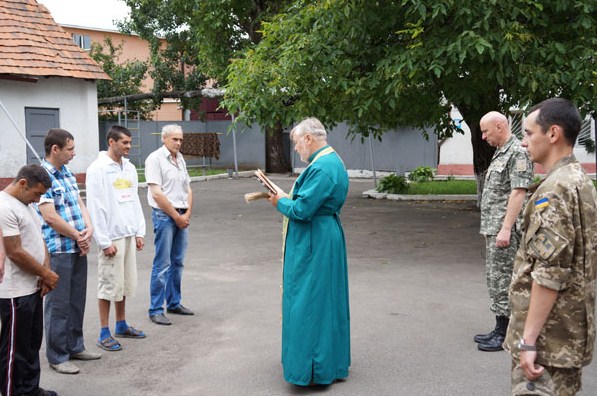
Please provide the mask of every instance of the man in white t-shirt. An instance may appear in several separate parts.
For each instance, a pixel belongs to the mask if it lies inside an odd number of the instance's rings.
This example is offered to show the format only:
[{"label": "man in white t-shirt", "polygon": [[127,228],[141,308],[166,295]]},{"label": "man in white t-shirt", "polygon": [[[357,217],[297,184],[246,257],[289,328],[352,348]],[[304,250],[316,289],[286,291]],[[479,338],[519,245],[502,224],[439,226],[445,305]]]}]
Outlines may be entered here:
[{"label": "man in white t-shirt", "polygon": [[56,396],[56,392],[43,390],[39,387],[40,375],[39,351],[41,346],[43,333],[43,312],[42,297],[55,288],[58,282],[58,275],[50,269],[49,255],[42,236],[40,219],[32,204],[39,201],[41,197],[52,184],[51,180],[44,168],[39,165],[28,165],[21,168],[13,182],[0,193],[0,223],[6,255],[4,262],[4,277],[0,287],[0,311],[1,323],[0,346],[0,393],[4,395],[27,395]]},{"label": "man in white t-shirt", "polygon": [[185,161],[180,151],[183,139],[182,128],[178,125],[173,124],[162,127],[162,138],[163,146],[149,155],[145,162],[145,175],[148,188],[148,202],[152,209],[152,219],[155,235],[154,243],[155,247],[155,252],[150,283],[150,306],[148,313],[151,321],[159,325],[170,325],[171,321],[164,315],[164,301],[168,313],[182,315],[193,315],[193,312],[181,304],[181,282],[185,256],[188,243],[188,229],[190,222],[193,197]]}]

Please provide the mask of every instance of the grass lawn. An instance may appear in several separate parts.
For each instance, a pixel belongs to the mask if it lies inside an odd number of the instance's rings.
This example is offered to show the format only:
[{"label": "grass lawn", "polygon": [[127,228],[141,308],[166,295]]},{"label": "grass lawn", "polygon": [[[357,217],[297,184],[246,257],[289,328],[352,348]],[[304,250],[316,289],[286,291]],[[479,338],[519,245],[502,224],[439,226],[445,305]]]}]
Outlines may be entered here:
[{"label": "grass lawn", "polygon": [[407,195],[420,195],[447,194],[451,195],[472,194],[476,194],[476,182],[473,180],[435,180],[437,181],[423,182],[413,182],[409,184]]},{"label": "grass lawn", "polygon": [[[207,168],[205,171],[205,175],[208,176],[227,173],[227,169]],[[202,168],[195,168],[189,167],[188,172],[191,177],[200,176],[204,176]],[[143,168],[137,168],[138,176],[138,180],[140,183],[145,182],[145,176]]]},{"label": "grass lawn", "polygon": [[[447,195],[476,194],[476,182],[473,180],[436,180],[429,182],[413,182],[409,183],[409,189],[406,195],[429,195],[438,194]],[[597,189],[597,181],[593,180],[593,183]]]}]

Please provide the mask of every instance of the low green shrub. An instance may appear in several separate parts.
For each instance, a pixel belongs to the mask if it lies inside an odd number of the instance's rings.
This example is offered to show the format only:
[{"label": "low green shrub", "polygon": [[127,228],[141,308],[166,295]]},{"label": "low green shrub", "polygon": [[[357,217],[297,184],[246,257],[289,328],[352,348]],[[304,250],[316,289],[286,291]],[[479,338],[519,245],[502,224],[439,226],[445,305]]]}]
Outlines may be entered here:
[{"label": "low green shrub", "polygon": [[410,181],[415,182],[425,182],[432,181],[434,177],[434,173],[435,169],[430,167],[424,166],[420,166],[411,171],[408,177]]},{"label": "low green shrub", "polygon": [[394,174],[391,174],[379,180],[377,188],[377,192],[383,192],[391,194],[404,194],[409,190],[409,185],[405,177]]}]

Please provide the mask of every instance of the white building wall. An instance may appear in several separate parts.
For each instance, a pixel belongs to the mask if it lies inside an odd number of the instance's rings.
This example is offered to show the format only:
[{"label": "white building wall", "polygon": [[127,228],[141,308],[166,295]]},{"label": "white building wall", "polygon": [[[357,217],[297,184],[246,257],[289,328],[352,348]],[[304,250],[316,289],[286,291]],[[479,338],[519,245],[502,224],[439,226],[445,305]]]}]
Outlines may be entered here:
[{"label": "white building wall", "polygon": [[[52,77],[54,78],[41,78],[35,83],[15,81],[0,80],[0,99],[24,136],[25,134],[25,107],[46,108],[58,108],[60,128],[65,129],[72,133],[75,139],[75,149],[76,155],[69,165],[70,169],[75,173],[84,173],[89,165],[97,156],[99,150],[98,139],[97,94],[96,82],[81,79]],[[21,137],[4,111],[0,108],[0,177],[15,177],[19,168],[26,164],[26,143]]]},{"label": "white building wall", "polygon": [[[596,157],[595,153],[588,153],[585,148],[577,144],[575,147],[573,152],[575,156],[580,163],[596,163]],[[595,119],[591,119],[591,139],[596,142],[596,126]]]},{"label": "white building wall", "polygon": [[473,153],[470,130],[469,126],[463,121],[463,117],[455,107],[453,107],[451,113],[451,117],[457,125],[460,125],[460,130],[464,133],[454,133],[453,137],[446,140],[443,143],[440,147],[439,163],[443,165],[462,165],[460,164],[472,165],[473,161]]}]

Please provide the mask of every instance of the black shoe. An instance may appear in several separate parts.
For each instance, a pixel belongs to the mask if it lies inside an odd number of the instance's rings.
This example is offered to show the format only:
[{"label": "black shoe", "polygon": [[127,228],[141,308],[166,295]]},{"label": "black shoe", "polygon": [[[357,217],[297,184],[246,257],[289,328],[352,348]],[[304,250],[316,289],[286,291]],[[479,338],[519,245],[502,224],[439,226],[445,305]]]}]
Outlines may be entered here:
[{"label": "black shoe", "polygon": [[158,314],[150,316],[150,320],[154,323],[158,324],[159,325],[171,325],[171,321],[162,313]]},{"label": "black shoe", "polygon": [[478,334],[474,336],[474,342],[479,343],[479,344],[484,343],[488,341],[495,336],[495,329],[490,332],[491,333],[485,334]]},{"label": "black shoe", "polygon": [[505,336],[500,334],[495,334],[491,339],[483,343],[478,344],[478,349],[482,351],[491,352],[502,351],[503,349],[502,345],[505,339]]},{"label": "black shoe", "polygon": [[505,335],[507,330],[509,319],[507,316],[495,316],[496,324],[494,329],[490,333],[484,334],[478,334],[474,336],[474,342],[481,344],[486,343],[498,334]]},{"label": "black shoe", "polygon": [[38,395],[41,396],[58,396],[58,394],[54,391],[49,390],[45,390],[41,388],[39,388],[39,392]]},{"label": "black shoe", "polygon": [[185,307],[181,304],[177,307],[172,309],[168,308],[167,311],[169,313],[181,315],[194,315],[194,312]]}]

